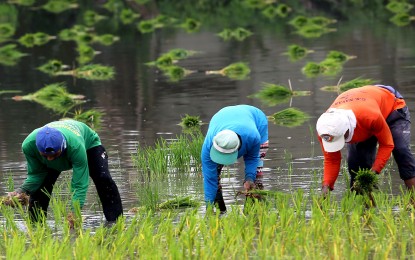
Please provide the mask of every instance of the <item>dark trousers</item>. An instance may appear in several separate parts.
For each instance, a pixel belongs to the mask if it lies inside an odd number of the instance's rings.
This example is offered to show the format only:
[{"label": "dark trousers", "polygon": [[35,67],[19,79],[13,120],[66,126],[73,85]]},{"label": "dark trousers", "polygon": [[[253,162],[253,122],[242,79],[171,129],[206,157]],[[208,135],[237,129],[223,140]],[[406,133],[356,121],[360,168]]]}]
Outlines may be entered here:
[{"label": "dark trousers", "polygon": [[[409,110],[405,107],[394,111],[387,117],[386,121],[391,131],[394,143],[394,148],[392,153],[398,168],[401,180],[407,180],[415,177],[415,159],[410,150],[410,141],[411,135],[410,130],[411,126]],[[378,139],[374,136],[373,136],[366,141],[347,145],[348,151],[348,170],[351,177],[350,187],[352,188],[356,174],[359,169],[370,169],[374,162],[376,156]]]},{"label": "dark trousers", "polygon": [[[100,145],[87,150],[88,165],[89,169],[89,174],[94,183],[102,205],[104,214],[107,221],[114,221],[123,214],[123,209],[120,195],[117,186],[111,176],[108,167],[108,157],[104,147]],[[42,215],[46,216],[47,210],[50,200],[50,196],[52,195],[53,187],[60,174],[60,172],[53,169],[48,169],[48,174],[41,186],[37,191],[30,195],[29,206],[29,213],[32,220],[38,221],[40,216]]]}]

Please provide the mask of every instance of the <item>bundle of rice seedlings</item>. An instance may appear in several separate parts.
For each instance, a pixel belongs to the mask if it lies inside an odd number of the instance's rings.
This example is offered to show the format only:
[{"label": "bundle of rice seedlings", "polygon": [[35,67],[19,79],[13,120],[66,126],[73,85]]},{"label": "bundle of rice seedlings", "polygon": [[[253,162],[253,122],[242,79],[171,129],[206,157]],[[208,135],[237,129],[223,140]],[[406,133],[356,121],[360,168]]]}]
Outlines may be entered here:
[{"label": "bundle of rice seedlings", "polygon": [[336,75],[341,72],[343,68],[342,63],[339,62],[333,59],[326,59],[319,63],[321,70],[321,74],[324,75],[328,76],[332,76]]},{"label": "bundle of rice seedlings", "polygon": [[35,0],[9,0],[8,3],[13,4],[24,6],[31,6],[37,1]]},{"label": "bundle of rice seedlings", "polygon": [[329,52],[326,57],[326,60],[332,60],[339,63],[343,63],[351,59],[357,58],[355,57],[357,56],[348,55],[342,52],[333,50]]},{"label": "bundle of rice seedlings", "polygon": [[16,96],[12,98],[17,101],[24,100],[37,102],[47,108],[60,113],[65,113],[75,106],[84,102],[82,99],[85,97],[81,95],[72,94],[68,93],[64,85],[60,83],[55,83],[46,86],[35,92],[27,95],[21,96]]},{"label": "bundle of rice seedlings", "polygon": [[355,181],[352,188],[354,190],[358,193],[361,194],[367,194],[374,191],[378,189],[379,183],[379,176],[374,172],[369,169],[359,169],[359,170],[356,174]]},{"label": "bundle of rice seedlings", "polygon": [[106,19],[107,17],[103,15],[97,13],[97,12],[90,10],[86,10],[83,15],[83,19],[85,24],[88,26],[92,26],[94,25],[100,21]]},{"label": "bundle of rice seedlings", "polygon": [[102,35],[98,35],[94,37],[93,41],[101,44],[105,46],[109,46],[111,45],[120,39],[120,37],[110,34],[104,34]]},{"label": "bundle of rice seedlings", "polygon": [[268,117],[275,124],[288,127],[295,127],[303,124],[309,118],[308,114],[296,108],[288,108],[277,112],[272,115]]},{"label": "bundle of rice seedlings", "polygon": [[262,101],[269,105],[274,105],[288,101],[292,96],[305,96],[310,94],[312,92],[308,91],[293,91],[284,86],[280,85],[273,84],[267,83],[263,83],[264,87],[258,92],[250,96],[251,97],[258,98]]},{"label": "bundle of rice seedlings", "polygon": [[80,109],[78,110],[76,110],[73,119],[80,121],[86,124],[92,128],[95,129],[99,129],[101,125],[101,121],[103,114],[103,113],[97,110],[93,109],[87,110],[88,111],[83,111]]},{"label": "bundle of rice seedlings", "polygon": [[406,26],[410,24],[411,22],[415,20],[415,16],[412,16],[407,13],[397,13],[391,18],[390,19],[391,22],[398,26]]},{"label": "bundle of rice seedlings", "polygon": [[217,34],[218,36],[225,40],[229,40],[233,38],[234,39],[238,41],[242,41],[253,34],[252,32],[244,28],[240,27],[237,28],[233,30],[231,29],[225,29],[221,31],[221,32]]},{"label": "bundle of rice seedlings", "polygon": [[313,16],[315,17],[310,17],[308,21],[309,23],[314,24],[320,26],[326,26],[338,22],[336,21],[338,20],[329,18],[322,16]]},{"label": "bundle of rice seedlings", "polygon": [[6,39],[12,37],[15,33],[16,28],[10,23],[0,23],[0,39]]},{"label": "bundle of rice seedlings", "polygon": [[120,17],[121,22],[126,25],[132,23],[141,16],[140,14],[136,13],[133,10],[125,8],[121,10]]},{"label": "bundle of rice seedlings", "polygon": [[405,1],[388,1],[390,2],[386,5],[386,9],[393,13],[397,14],[402,13],[406,13],[410,11],[414,6],[414,5],[409,3]]},{"label": "bundle of rice seedlings", "polygon": [[201,23],[198,21],[194,19],[190,18],[186,18],[184,22],[179,25],[179,27],[184,28],[186,32],[191,33],[198,31],[200,29]]},{"label": "bundle of rice seedlings", "polygon": [[23,206],[27,206],[29,203],[29,195],[23,193],[16,197],[6,196],[1,198],[0,201],[0,205],[4,205],[12,207],[18,207],[19,205]]},{"label": "bundle of rice seedlings", "polygon": [[86,44],[78,44],[77,49],[77,51],[79,55],[76,60],[80,63],[78,64],[84,64],[89,62],[93,60],[96,55],[102,53],[99,51],[94,50],[94,49],[90,46]]},{"label": "bundle of rice seedlings", "polygon": [[354,79],[338,85],[339,86],[326,86],[321,88],[321,90],[328,91],[343,92],[348,90],[351,89],[373,84],[376,82],[372,79],[367,79],[359,77]]},{"label": "bundle of rice seedlings", "polygon": [[200,204],[199,201],[193,199],[189,196],[185,196],[187,197],[176,197],[173,199],[168,200],[162,203],[158,204],[157,208],[160,209],[175,209],[182,208],[195,207],[199,207]]},{"label": "bundle of rice seedlings", "polygon": [[334,28],[329,28],[327,27],[314,24],[307,24],[297,29],[296,33],[306,38],[316,38],[320,37],[325,34],[332,32],[334,32],[337,30]]},{"label": "bundle of rice seedlings", "polygon": [[175,48],[177,49],[173,49],[162,55],[165,56],[170,57],[173,61],[184,59],[189,57],[192,56],[197,53],[196,51],[188,50],[180,48]]},{"label": "bundle of rice seedlings", "polygon": [[308,18],[306,16],[300,15],[298,15],[296,16],[287,23],[298,29],[304,26],[308,23]]},{"label": "bundle of rice seedlings", "polygon": [[185,69],[185,68],[179,66],[173,65],[171,66],[170,66],[162,68],[163,71],[165,76],[167,76],[171,82],[175,82],[179,81],[185,77],[193,73],[194,73],[194,71]]},{"label": "bundle of rice seedlings", "polygon": [[49,1],[45,4],[41,6],[41,8],[49,12],[57,14],[58,13],[60,13],[70,9],[74,9],[78,8],[79,5],[77,3],[73,3],[69,1],[61,0],[52,0],[54,1]]},{"label": "bundle of rice seedlings", "polygon": [[156,29],[164,27],[162,26],[164,25],[160,23],[156,20],[154,19],[150,19],[148,20],[144,20],[139,22],[137,26],[137,28],[142,34],[154,32]]},{"label": "bundle of rice seedlings", "polygon": [[250,69],[247,63],[241,62],[237,62],[239,63],[235,63],[231,64],[220,70],[214,71],[206,71],[205,73],[208,75],[213,74],[217,74],[229,77],[229,78],[237,80],[241,80],[246,79],[250,72]]},{"label": "bundle of rice seedlings", "polygon": [[253,190],[245,191],[246,190],[236,192],[235,197],[240,196],[238,195],[243,195],[247,197],[256,198],[262,198],[265,196],[272,197],[276,197],[278,193],[279,192],[274,191],[257,189],[251,189]]},{"label": "bundle of rice seedlings", "polygon": [[78,78],[82,78],[88,80],[109,80],[114,78],[115,72],[113,67],[101,65],[99,64],[88,64],[90,65],[85,65],[73,70],[67,71],[62,71],[55,74],[58,75],[70,75]]},{"label": "bundle of rice seedlings", "polygon": [[36,68],[39,70],[43,72],[51,75],[55,75],[59,72],[63,71],[64,69],[69,67],[68,65],[64,65],[61,61],[53,59],[54,60],[50,60],[44,64]]},{"label": "bundle of rice seedlings", "polygon": [[27,55],[28,54],[23,53],[16,49],[16,45],[14,44],[7,44],[7,45],[0,47],[0,64],[2,64],[8,66],[12,66],[16,65],[19,60],[23,57]]},{"label": "bundle of rice seedlings", "polygon": [[306,75],[306,76],[312,78],[310,77],[315,77],[321,74],[323,70],[322,66],[319,64],[315,62],[307,62],[307,63],[302,69],[302,73]]},{"label": "bundle of rice seedlings", "polygon": [[199,116],[191,116],[187,114],[183,117],[181,118],[181,122],[178,124],[185,130],[196,130],[194,129],[200,130],[201,124],[202,126],[202,121],[201,121]]},{"label": "bundle of rice seedlings", "polygon": [[312,50],[310,50],[306,48],[296,44],[293,44],[288,46],[288,51],[282,54],[287,54],[290,58],[291,61],[296,61],[300,60],[304,58],[310,53],[315,52]]}]

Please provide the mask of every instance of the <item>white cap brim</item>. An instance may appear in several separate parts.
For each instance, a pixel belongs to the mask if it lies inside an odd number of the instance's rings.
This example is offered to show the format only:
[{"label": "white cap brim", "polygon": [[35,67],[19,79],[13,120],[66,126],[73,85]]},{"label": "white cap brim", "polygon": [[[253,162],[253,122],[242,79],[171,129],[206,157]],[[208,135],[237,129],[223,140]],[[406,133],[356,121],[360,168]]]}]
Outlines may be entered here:
[{"label": "white cap brim", "polygon": [[343,148],[345,144],[345,140],[344,135],[340,135],[342,136],[335,137],[329,142],[325,141],[323,137],[322,142],[325,151],[328,152],[335,152],[339,151]]}]

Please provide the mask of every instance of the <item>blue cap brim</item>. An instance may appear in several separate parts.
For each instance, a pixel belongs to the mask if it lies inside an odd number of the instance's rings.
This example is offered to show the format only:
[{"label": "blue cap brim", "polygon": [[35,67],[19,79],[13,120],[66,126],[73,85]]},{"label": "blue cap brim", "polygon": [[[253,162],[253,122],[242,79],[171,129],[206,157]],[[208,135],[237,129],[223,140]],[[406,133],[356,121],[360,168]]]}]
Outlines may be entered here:
[{"label": "blue cap brim", "polygon": [[217,151],[212,145],[210,152],[210,159],[216,163],[223,165],[228,165],[232,164],[236,162],[238,157],[238,151],[237,151],[233,153],[224,153]]}]

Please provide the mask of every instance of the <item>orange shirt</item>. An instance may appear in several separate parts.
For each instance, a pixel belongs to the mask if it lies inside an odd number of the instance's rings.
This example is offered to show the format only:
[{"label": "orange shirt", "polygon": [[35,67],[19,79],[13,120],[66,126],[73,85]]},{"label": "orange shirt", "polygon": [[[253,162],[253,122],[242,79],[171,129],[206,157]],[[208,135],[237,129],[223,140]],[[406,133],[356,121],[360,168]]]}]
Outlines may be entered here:
[{"label": "orange shirt", "polygon": [[[377,172],[381,172],[388,160],[394,147],[393,139],[389,127],[386,122],[386,118],[395,110],[406,106],[404,99],[396,99],[394,95],[386,89],[375,86],[365,86],[346,91],[341,94],[335,99],[330,108],[348,109],[354,112],[357,121],[353,136],[349,143],[355,143],[364,141],[373,136],[377,137],[379,146],[372,169]],[[323,185],[329,185],[332,190],[339,174],[341,163],[341,151],[331,153],[325,152],[321,143],[324,156],[324,170]],[[322,142],[319,136],[320,143]]]}]

